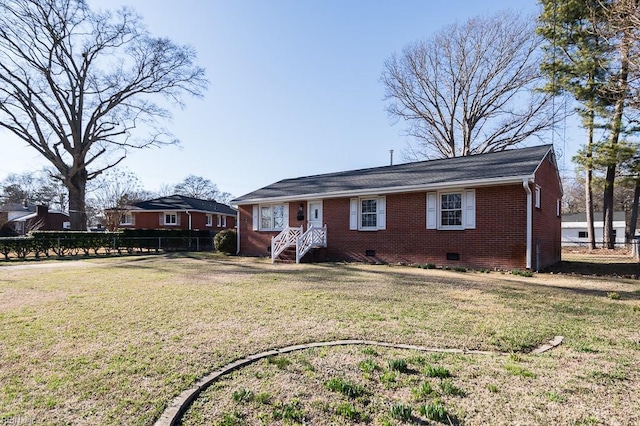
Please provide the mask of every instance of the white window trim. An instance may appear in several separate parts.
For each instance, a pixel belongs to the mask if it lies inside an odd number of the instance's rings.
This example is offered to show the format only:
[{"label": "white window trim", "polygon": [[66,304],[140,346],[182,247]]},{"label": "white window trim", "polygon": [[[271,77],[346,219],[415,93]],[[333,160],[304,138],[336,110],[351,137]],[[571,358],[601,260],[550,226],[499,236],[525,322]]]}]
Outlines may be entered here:
[{"label": "white window trim", "polygon": [[[280,231],[289,226],[289,203],[277,203],[275,204],[260,204],[257,209],[258,219],[258,226],[260,231]],[[274,218],[273,211],[275,206],[283,206],[283,227],[274,227]],[[270,223],[270,227],[263,227],[263,223],[261,215],[264,207],[269,207],[271,212]]]},{"label": "white window trim", "polygon": [[212,214],[206,214],[206,226],[208,227],[212,227],[213,223]]},{"label": "white window trim", "polygon": [[[437,201],[437,210],[438,208],[437,221],[438,229],[445,230],[463,230],[465,227],[465,220],[464,216],[465,210],[465,195],[464,190],[456,190],[452,191],[444,191],[438,192]],[[461,208],[460,206],[461,214],[461,225],[442,225],[442,195],[452,195],[454,194],[460,194]]]},{"label": "white window trim", "polygon": [[[350,230],[367,231],[371,231],[386,230],[386,196],[379,196],[377,197],[363,197],[350,199]],[[366,200],[376,200],[376,227],[366,227],[362,226],[362,201]]]},{"label": "white window trim", "polygon": [[[476,193],[475,189],[458,189],[456,190],[446,190],[435,192],[430,192],[426,194],[426,228],[446,231],[451,230],[455,230],[476,229]],[[462,213],[462,221],[461,225],[442,225],[441,196],[447,194],[461,194],[462,198],[462,203],[461,207]]]},{"label": "white window trim", "polygon": [[[178,226],[178,213],[176,212],[163,212],[163,225],[168,226]],[[169,222],[167,222],[167,215],[176,217],[175,218],[175,223]]]},{"label": "white window trim", "polygon": [[133,225],[133,213],[123,213],[120,217],[119,225]]}]

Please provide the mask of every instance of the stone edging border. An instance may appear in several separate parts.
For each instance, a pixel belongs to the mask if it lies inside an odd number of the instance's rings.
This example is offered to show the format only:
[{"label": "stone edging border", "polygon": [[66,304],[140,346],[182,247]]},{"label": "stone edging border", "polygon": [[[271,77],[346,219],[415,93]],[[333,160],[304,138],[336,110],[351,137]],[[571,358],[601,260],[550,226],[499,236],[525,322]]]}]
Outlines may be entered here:
[{"label": "stone edging border", "polygon": [[[406,349],[427,352],[458,354],[493,355],[508,355],[507,353],[501,352],[455,349],[448,349],[430,348],[422,346],[363,340],[339,340],[335,341],[319,342],[284,347],[251,355],[228,364],[202,378],[189,388],[178,395],[165,410],[159,419],[155,422],[154,426],[175,426],[192,403],[204,390],[220,377],[264,358],[312,348],[332,346],[355,345],[369,345],[401,349]],[[533,354],[541,354],[561,344],[563,340],[563,336],[555,336],[555,338],[531,352]]]}]

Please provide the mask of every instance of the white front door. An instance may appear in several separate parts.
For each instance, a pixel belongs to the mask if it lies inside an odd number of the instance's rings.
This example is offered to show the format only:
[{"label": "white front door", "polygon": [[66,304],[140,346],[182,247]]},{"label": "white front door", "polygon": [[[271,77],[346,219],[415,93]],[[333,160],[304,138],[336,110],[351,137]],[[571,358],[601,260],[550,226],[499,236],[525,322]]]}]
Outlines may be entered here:
[{"label": "white front door", "polygon": [[322,201],[309,201],[308,204],[308,227],[323,227],[322,220]]}]

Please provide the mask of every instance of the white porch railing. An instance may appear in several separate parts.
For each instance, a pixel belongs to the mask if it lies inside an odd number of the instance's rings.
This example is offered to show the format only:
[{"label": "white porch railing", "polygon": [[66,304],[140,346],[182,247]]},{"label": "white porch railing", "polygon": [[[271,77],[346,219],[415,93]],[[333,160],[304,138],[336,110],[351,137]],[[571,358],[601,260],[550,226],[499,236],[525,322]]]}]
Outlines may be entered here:
[{"label": "white porch railing", "polygon": [[289,247],[295,246],[296,250],[296,263],[299,263],[303,256],[312,248],[323,247],[327,247],[327,227],[309,227],[305,233],[302,226],[298,227],[288,227],[284,229],[276,236],[271,239],[271,253],[272,263],[274,263],[276,258]]},{"label": "white porch railing", "polygon": [[274,263],[276,258],[285,250],[293,245],[296,245],[298,237],[303,233],[303,227],[302,226],[298,227],[287,227],[282,230],[276,237],[272,237],[271,244],[271,251],[272,263]]},{"label": "white porch railing", "polygon": [[327,247],[327,229],[326,225],[323,227],[309,227],[306,232],[299,236],[297,240],[296,259],[296,263],[299,263],[306,253],[313,248],[323,247]]}]

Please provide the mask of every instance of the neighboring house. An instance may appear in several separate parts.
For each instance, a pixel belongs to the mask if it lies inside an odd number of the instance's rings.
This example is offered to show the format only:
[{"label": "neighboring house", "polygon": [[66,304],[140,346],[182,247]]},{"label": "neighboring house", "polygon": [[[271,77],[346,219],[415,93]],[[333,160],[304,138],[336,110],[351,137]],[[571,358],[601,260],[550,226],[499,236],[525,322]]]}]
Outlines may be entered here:
[{"label": "neighboring house", "polygon": [[519,268],[539,269],[553,264],[561,260],[561,230],[560,207],[562,192],[554,151],[551,144],[493,153],[372,168],[283,180],[240,197],[232,201],[238,208],[239,225],[238,252],[243,255],[256,256],[280,255],[281,250],[296,248],[297,258],[305,255],[317,259],[398,263],[431,263],[441,266],[459,266],[508,269]]},{"label": "neighboring house", "polygon": [[25,202],[21,203],[7,204],[0,207],[0,213],[1,220],[0,227],[0,234],[5,236],[14,235],[24,235],[30,231],[39,230],[62,230],[69,229],[70,225],[68,213],[56,210],[49,210],[47,206]]},{"label": "neighboring house", "polygon": [[220,231],[224,229],[233,229],[236,224],[236,210],[225,204],[178,195],[174,195],[140,202],[118,209],[111,209],[106,213],[114,219],[118,228],[123,229],[127,228],[138,229],[172,229]]},{"label": "neighboring house", "polygon": [[[562,245],[586,245],[589,241],[587,228],[586,213],[577,213],[575,214],[563,215],[562,220]],[[625,231],[626,223],[624,210],[613,213],[613,239],[616,244],[621,244],[625,243]],[[602,244],[604,237],[604,212],[594,212],[594,225],[595,241]]]}]

